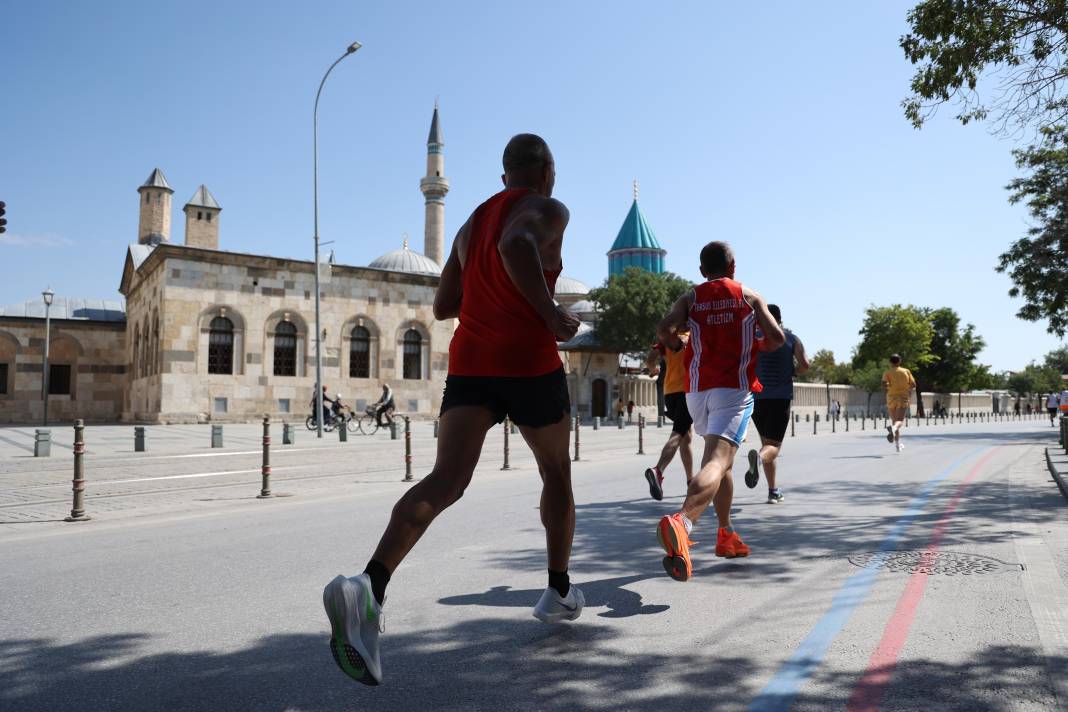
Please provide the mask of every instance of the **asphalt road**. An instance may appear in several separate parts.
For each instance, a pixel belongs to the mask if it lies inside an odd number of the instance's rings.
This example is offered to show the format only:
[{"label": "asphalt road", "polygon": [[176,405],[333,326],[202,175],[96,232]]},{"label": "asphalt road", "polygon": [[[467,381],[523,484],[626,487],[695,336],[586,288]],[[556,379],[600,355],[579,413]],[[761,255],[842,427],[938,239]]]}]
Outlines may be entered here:
[{"label": "asphalt road", "polygon": [[[7,710],[696,710],[1068,710],[1068,508],[1041,461],[1052,431],[1040,421],[911,428],[902,454],[872,431],[789,439],[780,464],[785,505],[766,505],[763,484],[750,491],[741,483],[742,451],[737,464],[735,525],[754,551],[748,560],[715,559],[712,513],[695,528],[694,579],[679,584],[662,573],[655,521],[680,503],[684,482],[677,463],[668,471],[665,502],[650,501],[641,471],[653,458],[634,455],[634,431],[584,433],[583,460],[574,466],[578,519],[571,579],[586,593],[587,609],[575,624],[543,625],[530,615],[546,579],[536,471],[516,441],[515,470],[500,472],[499,439],[465,497],[437,521],[396,574],[389,588],[382,641],[385,685],[370,689],[345,678],[332,663],[320,594],[330,577],[360,572],[404,486],[397,480],[396,442],[363,447],[359,458],[328,447],[280,458],[276,485],[296,496],[255,501],[256,474],[150,481],[164,477],[255,469],[255,455],[229,455],[238,465],[189,459],[115,459],[96,480],[144,480],[116,485],[111,501],[132,503],[102,513],[90,523],[69,525],[30,518],[0,529],[0,708]],[[0,493],[61,484],[69,475],[7,467]],[[668,432],[650,429],[646,449],[654,453]],[[302,488],[301,482],[319,473],[331,486]],[[426,463],[432,440],[416,449]],[[8,501],[8,513],[30,506]]]}]

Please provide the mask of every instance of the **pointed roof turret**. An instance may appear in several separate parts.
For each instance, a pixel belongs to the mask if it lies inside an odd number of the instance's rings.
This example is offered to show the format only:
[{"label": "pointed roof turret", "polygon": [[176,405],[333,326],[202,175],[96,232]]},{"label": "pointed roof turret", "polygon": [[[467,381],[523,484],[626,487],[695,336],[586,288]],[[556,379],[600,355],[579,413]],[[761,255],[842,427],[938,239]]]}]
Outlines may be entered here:
[{"label": "pointed roof turret", "polygon": [[443,139],[440,127],[438,101],[436,100],[429,134],[427,144],[439,144],[443,145]]},{"label": "pointed roof turret", "polygon": [[187,206],[210,208],[212,209],[221,210],[221,206],[219,205],[205,185],[201,184],[190,200],[188,201]]},{"label": "pointed roof turret", "polygon": [[173,194],[173,190],[169,185],[165,177],[159,168],[155,168],[148,178],[140,188],[156,188],[163,189]]},{"label": "pointed roof turret", "polygon": [[661,250],[662,249],[639,207],[636,197],[612,246],[611,251],[641,249]]}]

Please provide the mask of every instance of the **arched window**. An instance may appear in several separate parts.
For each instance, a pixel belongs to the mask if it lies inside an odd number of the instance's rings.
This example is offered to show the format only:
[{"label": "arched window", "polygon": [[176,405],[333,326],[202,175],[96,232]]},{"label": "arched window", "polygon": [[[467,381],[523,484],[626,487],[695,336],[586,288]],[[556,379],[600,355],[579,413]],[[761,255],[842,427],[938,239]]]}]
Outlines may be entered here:
[{"label": "arched window", "polygon": [[292,322],[282,321],[276,326],[274,345],[274,376],[296,376],[297,336],[297,328]]},{"label": "arched window", "polygon": [[208,369],[209,374],[233,374],[234,331],[233,323],[227,318],[219,316],[212,319],[209,326]]},{"label": "arched window", "polygon": [[408,329],[405,333],[403,339],[403,378],[408,379],[417,380],[422,378],[422,338],[419,332],[414,329]]},{"label": "arched window", "polygon": [[370,331],[362,326],[356,325],[351,332],[349,378],[370,378]]}]

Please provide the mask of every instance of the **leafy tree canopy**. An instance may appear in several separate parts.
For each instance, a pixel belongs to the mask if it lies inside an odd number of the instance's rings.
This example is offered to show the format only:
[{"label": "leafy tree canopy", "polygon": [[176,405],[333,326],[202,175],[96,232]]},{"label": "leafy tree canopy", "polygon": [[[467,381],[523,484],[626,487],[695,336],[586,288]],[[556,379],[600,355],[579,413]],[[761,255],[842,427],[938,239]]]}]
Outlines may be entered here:
[{"label": "leafy tree canopy", "polygon": [[1063,127],[1042,130],[1043,140],[1040,145],[1014,151],[1017,166],[1028,171],[1029,175],[1013,180],[1006,188],[1011,191],[1010,203],[1026,203],[1032,219],[1032,227],[999,258],[998,272],[1008,272],[1014,283],[1008,294],[1014,297],[1023,296],[1024,303],[1017,313],[1018,317],[1030,321],[1048,320],[1048,331],[1063,337],[1068,330],[1068,131]]},{"label": "leafy tree canopy", "polygon": [[596,328],[597,337],[603,346],[637,357],[644,355],[655,340],[656,326],[679,297],[693,286],[690,282],[672,273],[655,274],[636,267],[629,267],[621,274],[612,276],[600,287],[591,290],[590,299],[595,302],[600,313]]},{"label": "leafy tree canopy", "polygon": [[960,329],[960,317],[950,307],[932,310],[924,310],[932,326],[930,349],[931,361],[917,367],[915,376],[921,389],[939,392],[955,392],[973,388],[981,388],[994,381],[987,367],[976,365],[975,360],[978,354],[985,346],[984,340],[976,334],[974,326],[970,324]]},{"label": "leafy tree canopy", "polygon": [[[910,84],[911,94],[902,103],[906,116],[917,129],[943,104],[954,103],[960,108],[956,118],[962,123],[991,118],[999,131],[1032,125],[1042,127],[1068,120],[1068,100],[1064,88],[1068,73],[1068,5],[1062,0],[923,0],[908,13],[910,32],[899,40],[906,57],[916,68]],[[980,89],[988,94],[981,98]]]},{"label": "leafy tree canopy", "polygon": [[871,306],[866,309],[864,323],[859,333],[862,338],[855,350],[853,364],[855,368],[868,363],[881,364],[885,368],[891,355],[897,352],[902,358],[902,365],[914,370],[921,368],[936,358],[930,351],[934,330],[928,311],[911,305],[905,306],[895,304],[888,307]]},{"label": "leafy tree canopy", "polygon": [[840,363],[836,362],[833,352],[826,349],[820,349],[809,359],[810,369],[804,374],[797,376],[795,380],[802,382],[816,382],[836,384],[851,384],[852,366],[848,363]]},{"label": "leafy tree canopy", "polygon": [[1060,374],[1068,374],[1068,346],[1063,346],[1050,352],[1044,357],[1045,365]]}]

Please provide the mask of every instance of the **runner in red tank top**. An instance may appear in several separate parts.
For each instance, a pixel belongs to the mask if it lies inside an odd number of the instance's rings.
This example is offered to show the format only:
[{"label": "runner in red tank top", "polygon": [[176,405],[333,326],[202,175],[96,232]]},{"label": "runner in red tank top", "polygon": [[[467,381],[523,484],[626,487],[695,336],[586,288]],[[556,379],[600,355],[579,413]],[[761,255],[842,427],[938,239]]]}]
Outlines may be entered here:
[{"label": "runner in red tank top", "polygon": [[[734,280],[735,262],[729,246],[722,242],[711,242],[701,250],[701,273],[707,280],[679,299],[658,327],[660,342],[676,350],[683,347],[677,333],[688,326],[690,333],[685,356],[688,374],[687,403],[697,434],[704,438],[705,444],[701,470],[691,482],[680,513],[662,517],[657,529],[658,540],[668,554],[663,560],[665,569],[675,580],[686,581],[692,573],[689,532],[709,504],[713,503],[719,524],[715,554],[726,558],[745,557],[750,551],[731,526],[730,513],[733,496],[732,464],[738,447],[744,437],[753,408],[753,392],[760,392],[761,386],[755,375],[756,349],[775,350],[785,342],[784,333],[760,295]],[[763,332],[763,340],[757,341],[757,326]]]},{"label": "runner in red tank top", "polygon": [[460,318],[450,348],[449,370],[441,410],[437,457],[432,472],[409,490],[394,507],[391,520],[363,574],[350,578],[338,576],[324,589],[324,603],[332,628],[331,650],[341,671],[362,683],[376,685],[383,681],[378,647],[379,621],[385,588],[394,571],[438,514],[460,498],[470,481],[487,431],[509,415],[534,453],[543,482],[540,511],[547,538],[549,584],[534,608],[534,615],[547,623],[578,619],[584,604],[582,593],[569,582],[567,571],[574,529],[574,502],[571,488],[568,426],[570,405],[565,376],[555,342],[572,338],[580,322],[553,302],[553,289],[561,268],[561,244],[569,216],[566,206],[551,197],[555,179],[555,162],[544,140],[529,133],[513,137],[504,151],[504,189],[477,208],[457,234],[435,297],[434,312],[436,319]]}]

